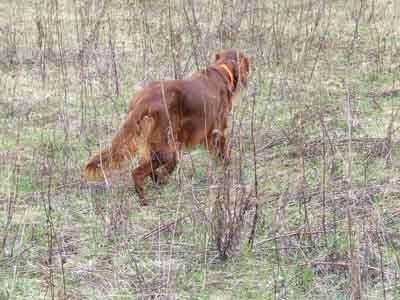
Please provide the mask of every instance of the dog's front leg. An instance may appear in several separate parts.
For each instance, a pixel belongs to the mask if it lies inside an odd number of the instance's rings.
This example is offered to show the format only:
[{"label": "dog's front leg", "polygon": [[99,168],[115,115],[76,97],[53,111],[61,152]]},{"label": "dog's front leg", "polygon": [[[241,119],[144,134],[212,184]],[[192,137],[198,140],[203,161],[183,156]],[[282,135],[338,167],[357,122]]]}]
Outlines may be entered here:
[{"label": "dog's front leg", "polygon": [[225,165],[229,164],[230,161],[228,153],[226,139],[222,131],[218,129],[214,129],[212,132],[211,137],[212,151],[214,155],[221,163]]}]

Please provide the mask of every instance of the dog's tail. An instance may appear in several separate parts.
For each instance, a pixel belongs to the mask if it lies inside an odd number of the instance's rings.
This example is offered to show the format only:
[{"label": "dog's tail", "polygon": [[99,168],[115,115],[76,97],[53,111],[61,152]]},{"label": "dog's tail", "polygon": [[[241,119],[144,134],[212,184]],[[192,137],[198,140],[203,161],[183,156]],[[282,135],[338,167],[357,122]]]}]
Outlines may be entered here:
[{"label": "dog's tail", "polygon": [[144,116],[143,118],[139,118],[135,112],[131,112],[122,126],[113,138],[111,147],[101,150],[94,154],[86,164],[84,170],[84,175],[89,180],[96,180],[105,177],[106,172],[111,169],[116,169],[120,168],[122,162],[126,160],[131,159],[137,154],[146,160],[150,160],[150,147],[148,141],[155,125],[154,118],[150,116]]},{"label": "dog's tail", "polygon": [[99,150],[92,156],[85,166],[84,173],[85,177],[89,180],[96,180],[105,177],[107,171],[114,168],[118,168],[120,164],[124,159],[122,153],[117,153],[113,152],[111,147]]}]

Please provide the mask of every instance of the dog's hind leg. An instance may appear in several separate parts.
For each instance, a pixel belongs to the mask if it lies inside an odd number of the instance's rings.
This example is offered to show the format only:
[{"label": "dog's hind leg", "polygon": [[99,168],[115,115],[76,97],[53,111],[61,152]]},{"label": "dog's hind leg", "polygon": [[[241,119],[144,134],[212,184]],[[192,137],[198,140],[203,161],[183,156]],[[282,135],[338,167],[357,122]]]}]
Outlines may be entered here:
[{"label": "dog's hind leg", "polygon": [[132,171],[132,176],[135,186],[136,191],[140,199],[142,205],[144,206],[148,204],[144,190],[144,182],[146,177],[150,176],[154,182],[159,184],[166,183],[168,177],[174,170],[177,164],[177,152],[152,152],[151,157],[151,161],[142,160],[137,168]]},{"label": "dog's hind leg", "polygon": [[133,182],[134,180],[135,189],[139,197],[141,204],[141,205],[145,206],[149,204],[148,203],[144,190],[144,181],[146,177],[152,175],[161,164],[161,161],[155,157],[153,157],[157,155],[152,155],[152,159],[149,161],[141,161],[139,166],[133,170],[132,174]]},{"label": "dog's hind leg", "polygon": [[177,163],[177,153],[175,152],[172,152],[168,153],[162,153],[160,156],[162,164],[161,163],[160,167],[151,174],[152,181],[157,184],[166,184],[168,180],[169,175],[175,170]]}]

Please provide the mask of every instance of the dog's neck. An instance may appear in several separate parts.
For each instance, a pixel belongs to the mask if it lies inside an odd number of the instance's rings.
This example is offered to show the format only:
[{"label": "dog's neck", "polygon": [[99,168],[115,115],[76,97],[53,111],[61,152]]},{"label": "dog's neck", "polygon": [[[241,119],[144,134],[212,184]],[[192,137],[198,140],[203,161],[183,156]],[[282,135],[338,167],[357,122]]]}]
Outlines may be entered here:
[{"label": "dog's neck", "polygon": [[232,72],[228,66],[229,65],[223,64],[218,65],[223,68],[226,72],[228,74],[229,80],[231,85],[234,86],[234,77]]},{"label": "dog's neck", "polygon": [[233,93],[235,90],[235,78],[231,69],[228,64],[224,64],[226,63],[216,65],[225,71],[223,72],[227,74],[228,87],[230,92]]}]

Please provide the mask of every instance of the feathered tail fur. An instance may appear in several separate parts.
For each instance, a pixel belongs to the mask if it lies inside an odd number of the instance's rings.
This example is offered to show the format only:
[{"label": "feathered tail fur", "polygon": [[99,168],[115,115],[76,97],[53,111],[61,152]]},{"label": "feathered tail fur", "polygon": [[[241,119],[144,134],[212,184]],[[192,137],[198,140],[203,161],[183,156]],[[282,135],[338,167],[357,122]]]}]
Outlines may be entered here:
[{"label": "feathered tail fur", "polygon": [[94,154],[86,164],[84,170],[85,177],[89,180],[96,180],[100,178],[104,178],[107,171],[111,169],[116,169],[120,168],[121,164],[124,160],[132,159],[138,153],[143,159],[148,160],[150,157],[150,147],[148,142],[154,128],[155,123],[153,118],[149,116],[146,116],[139,121],[132,111],[122,126],[113,139],[111,147],[101,150]]}]

